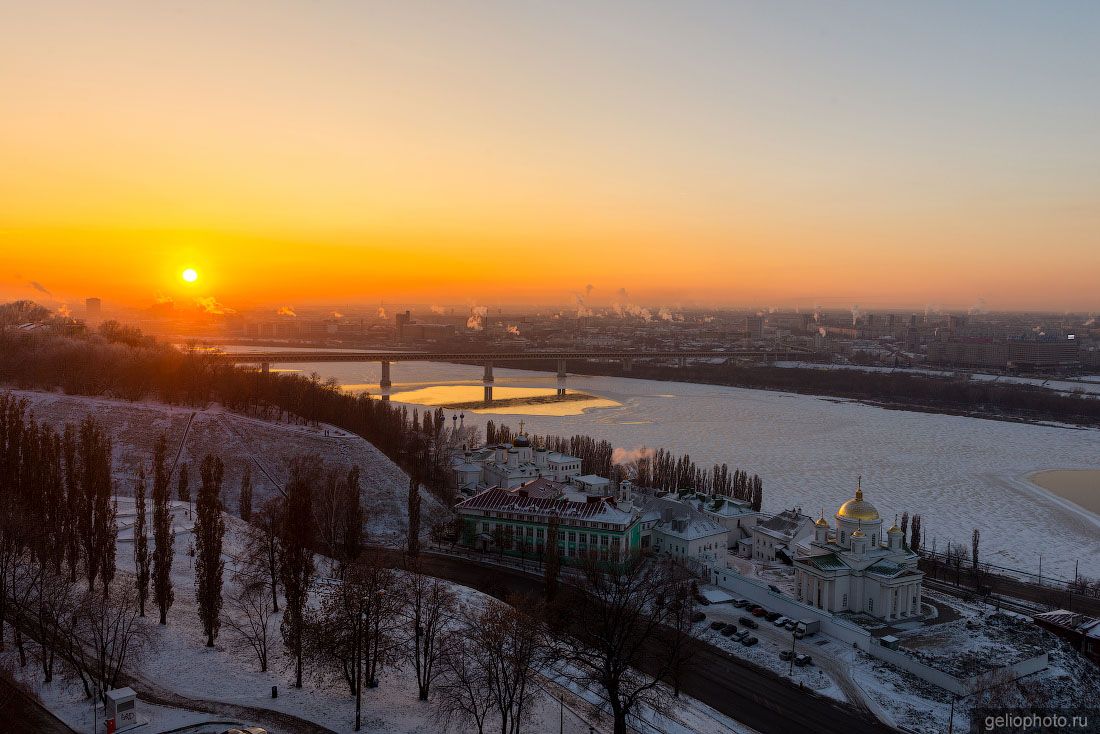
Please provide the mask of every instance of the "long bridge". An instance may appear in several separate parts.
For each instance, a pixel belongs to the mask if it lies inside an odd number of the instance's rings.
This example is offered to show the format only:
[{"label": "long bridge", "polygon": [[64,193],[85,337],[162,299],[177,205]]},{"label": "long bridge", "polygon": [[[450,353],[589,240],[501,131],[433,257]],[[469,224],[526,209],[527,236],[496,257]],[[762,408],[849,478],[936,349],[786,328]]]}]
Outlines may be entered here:
[{"label": "long bridge", "polygon": [[471,362],[484,364],[484,383],[493,383],[493,363],[516,361],[551,361],[557,363],[557,374],[560,379],[565,379],[567,360],[614,360],[622,362],[624,372],[630,372],[634,359],[676,359],[683,367],[689,359],[721,359],[752,358],[773,361],[806,357],[811,352],[795,349],[776,350],[656,350],[652,351],[632,350],[586,351],[571,350],[541,351],[461,352],[447,351],[264,351],[229,353],[217,353],[211,356],[216,360],[231,364],[258,364],[263,372],[267,372],[272,364],[327,362],[380,362],[382,369],[380,388],[391,388],[391,363],[415,361],[450,362]]}]

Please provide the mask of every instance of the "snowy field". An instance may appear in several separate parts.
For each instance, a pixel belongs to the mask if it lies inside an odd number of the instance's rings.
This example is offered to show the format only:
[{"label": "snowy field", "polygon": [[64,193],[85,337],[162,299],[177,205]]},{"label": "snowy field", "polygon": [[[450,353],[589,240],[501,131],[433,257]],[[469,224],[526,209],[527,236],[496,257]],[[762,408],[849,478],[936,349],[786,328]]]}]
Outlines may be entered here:
[{"label": "snowy field", "polygon": [[[28,401],[35,418],[61,428],[66,422],[77,422],[90,414],[107,427],[114,443],[115,475],[119,495],[131,494],[139,466],[146,468],[147,492],[151,492],[151,467],[154,443],[163,432],[168,439],[170,465],[178,459],[170,488],[175,497],[179,466],[188,463],[193,497],[199,481],[199,464],[207,452],[221,457],[225,464],[224,500],[229,511],[236,511],[241,476],[246,464],[250,464],[254,491],[253,508],[258,508],[265,499],[277,493],[285,483],[287,461],[297,454],[318,453],[327,465],[343,467],[359,465],[369,540],[373,543],[396,545],[403,542],[407,526],[408,476],[369,442],[328,426],[311,427],[283,424],[249,418],[213,406],[202,411],[153,403],[138,403],[28,391],[12,391]],[[449,512],[437,500],[421,491],[424,529]]]}]

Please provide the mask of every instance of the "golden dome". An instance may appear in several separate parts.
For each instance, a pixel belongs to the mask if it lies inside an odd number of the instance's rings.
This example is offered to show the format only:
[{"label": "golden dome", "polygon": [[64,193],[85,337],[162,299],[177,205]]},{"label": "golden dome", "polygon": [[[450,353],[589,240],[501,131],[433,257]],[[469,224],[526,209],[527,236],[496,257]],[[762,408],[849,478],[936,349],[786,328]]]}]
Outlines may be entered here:
[{"label": "golden dome", "polygon": [[823,515],[823,508],[819,518],[815,523],[815,527],[823,527],[828,528],[828,523],[825,519]]},{"label": "golden dome", "polygon": [[854,498],[844,503],[837,512],[837,517],[849,520],[862,521],[876,521],[881,519],[877,509],[870,503],[864,500],[861,487],[858,487]]}]

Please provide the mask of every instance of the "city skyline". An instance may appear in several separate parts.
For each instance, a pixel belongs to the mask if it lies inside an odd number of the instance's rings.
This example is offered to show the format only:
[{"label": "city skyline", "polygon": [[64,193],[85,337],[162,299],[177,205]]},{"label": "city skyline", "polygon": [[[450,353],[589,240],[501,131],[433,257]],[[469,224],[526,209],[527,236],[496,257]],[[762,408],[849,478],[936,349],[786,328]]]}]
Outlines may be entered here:
[{"label": "city skyline", "polygon": [[[238,310],[263,304],[401,301],[564,306],[589,283],[603,306],[617,301],[620,288],[645,305],[909,308],[1078,311],[1100,310],[1095,284],[1100,273],[1100,136],[1099,55],[1090,37],[1100,11],[1088,3],[1064,3],[1050,9],[1019,3],[913,6],[695,3],[686,8],[493,4],[464,9],[438,4],[188,7],[51,2],[4,12],[9,33],[0,55],[6,92],[0,152],[0,295],[74,305],[90,294],[121,305],[218,303]],[[179,276],[188,267],[200,274],[191,284]]]}]

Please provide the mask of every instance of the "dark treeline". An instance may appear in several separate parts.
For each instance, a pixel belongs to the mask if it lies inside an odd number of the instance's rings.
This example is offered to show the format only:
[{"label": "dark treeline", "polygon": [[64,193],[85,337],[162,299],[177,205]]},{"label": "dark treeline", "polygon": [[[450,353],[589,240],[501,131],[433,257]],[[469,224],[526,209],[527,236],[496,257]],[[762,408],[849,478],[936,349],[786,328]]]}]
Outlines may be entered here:
[{"label": "dark treeline", "polygon": [[[923,411],[972,414],[979,417],[1058,421],[1086,425],[1100,425],[1100,400],[1086,395],[1066,395],[1033,385],[986,382],[901,372],[877,372],[843,369],[787,368],[758,365],[712,364],[689,364],[685,367],[652,364],[635,359],[630,373],[624,373],[618,362],[592,362],[575,360],[569,362],[569,370],[579,374],[604,375],[721,385],[854,399]],[[508,365],[526,369],[547,370],[547,362],[517,362]]]},{"label": "dark treeline", "polygon": [[6,647],[9,626],[21,667],[28,664],[27,634],[38,643],[34,651],[45,682],[52,680],[59,660],[78,676],[86,693],[114,685],[127,654],[141,647],[144,635],[134,624],[140,610],[143,578],[132,584],[116,579],[117,510],[113,496],[111,444],[102,427],[91,417],[60,432],[37,422],[20,399],[0,392],[0,651]]},{"label": "dark treeline", "polygon": [[202,350],[183,352],[142,334],[139,330],[108,321],[92,332],[78,322],[53,318],[52,332],[29,335],[0,331],[0,383],[26,389],[61,390],[68,394],[105,396],[129,400],[153,399],[170,404],[202,407],[216,401],[235,411],[269,420],[328,423],[364,437],[431,490],[444,494],[448,457],[444,440],[445,416],[443,409],[421,411],[342,391],[334,381],[322,382],[318,377],[284,373],[267,374],[218,363]]},{"label": "dark treeline", "polygon": [[[616,471],[622,470],[640,487],[670,492],[691,492],[725,496],[750,502],[757,511],[762,503],[762,479],[736,467],[732,472],[727,464],[713,465],[709,470],[697,466],[688,455],[675,455],[663,449],[637,451],[630,461],[615,463],[613,447],[609,442],[582,435],[567,437],[546,435],[532,437],[536,444],[551,450],[581,458],[581,474],[595,474],[611,478]],[[497,425],[491,420],[486,423],[486,440],[487,444],[510,443],[516,434],[508,425]]]}]

